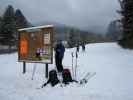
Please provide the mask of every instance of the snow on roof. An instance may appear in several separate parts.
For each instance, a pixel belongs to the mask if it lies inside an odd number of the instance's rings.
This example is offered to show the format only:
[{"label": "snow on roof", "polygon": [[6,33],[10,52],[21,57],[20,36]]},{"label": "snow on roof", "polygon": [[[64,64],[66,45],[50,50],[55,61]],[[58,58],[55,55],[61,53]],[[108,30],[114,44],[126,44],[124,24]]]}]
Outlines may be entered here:
[{"label": "snow on roof", "polygon": [[42,26],[32,27],[20,29],[17,30],[19,31],[23,31],[35,29],[39,29],[44,28],[53,27],[53,25],[44,25]]}]

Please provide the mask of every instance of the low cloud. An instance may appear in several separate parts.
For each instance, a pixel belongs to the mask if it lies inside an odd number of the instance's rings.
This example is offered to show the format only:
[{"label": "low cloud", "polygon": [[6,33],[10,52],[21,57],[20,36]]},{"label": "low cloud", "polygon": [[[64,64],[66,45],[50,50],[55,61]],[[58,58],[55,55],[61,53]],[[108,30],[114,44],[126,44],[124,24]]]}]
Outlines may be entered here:
[{"label": "low cloud", "polygon": [[[120,9],[119,6],[119,4],[117,0],[2,0],[0,3],[4,3],[2,5],[12,4],[15,7],[21,9],[24,14],[30,22],[36,23],[39,22],[50,21],[57,22],[69,25],[78,27],[82,29],[91,30],[99,30],[99,32],[103,32],[107,29],[106,28],[110,21],[117,19],[119,15],[116,12],[116,10]],[[5,2],[2,2],[3,1]],[[5,3],[7,4],[4,4]]]}]

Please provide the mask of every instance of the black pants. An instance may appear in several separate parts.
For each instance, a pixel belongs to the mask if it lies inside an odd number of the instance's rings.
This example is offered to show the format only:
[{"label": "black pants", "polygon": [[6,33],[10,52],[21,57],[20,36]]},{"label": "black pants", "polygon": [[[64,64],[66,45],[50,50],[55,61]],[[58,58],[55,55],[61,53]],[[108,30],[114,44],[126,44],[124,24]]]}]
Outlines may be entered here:
[{"label": "black pants", "polygon": [[62,72],[63,70],[62,59],[64,58],[59,58],[58,55],[55,55],[55,61],[57,69],[58,72]]}]

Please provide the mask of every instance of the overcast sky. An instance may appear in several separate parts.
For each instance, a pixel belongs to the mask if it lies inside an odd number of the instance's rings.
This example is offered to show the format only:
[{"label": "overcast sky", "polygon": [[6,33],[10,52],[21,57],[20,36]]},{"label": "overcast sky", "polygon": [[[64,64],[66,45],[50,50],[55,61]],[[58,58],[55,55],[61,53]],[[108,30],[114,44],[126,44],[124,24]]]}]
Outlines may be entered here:
[{"label": "overcast sky", "polygon": [[[21,9],[24,14],[30,22],[36,23],[40,22],[49,21],[57,22],[65,24],[74,26],[79,27],[83,29],[93,30],[97,30],[100,32],[105,31],[110,21],[117,19],[119,15],[115,11],[120,9],[119,6],[118,0],[0,0],[0,5],[5,6],[9,5],[7,4],[11,4],[16,8],[17,8]],[[0,9],[2,9],[1,7]]]}]

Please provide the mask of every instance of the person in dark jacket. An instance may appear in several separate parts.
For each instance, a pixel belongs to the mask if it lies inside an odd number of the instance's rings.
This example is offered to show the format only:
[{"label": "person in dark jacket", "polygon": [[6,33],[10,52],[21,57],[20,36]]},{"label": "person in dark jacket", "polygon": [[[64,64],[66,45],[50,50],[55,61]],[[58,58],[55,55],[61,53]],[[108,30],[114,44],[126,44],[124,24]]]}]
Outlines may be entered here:
[{"label": "person in dark jacket", "polygon": [[76,52],[79,52],[79,44],[77,44],[76,47]]},{"label": "person in dark jacket", "polygon": [[85,51],[85,44],[83,42],[82,46],[82,50]]},{"label": "person in dark jacket", "polygon": [[64,45],[60,42],[56,44],[55,51],[55,61],[57,69],[58,72],[62,72],[63,70],[62,60],[63,60],[65,49]]}]

